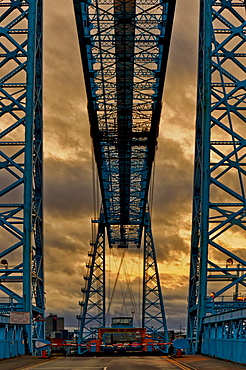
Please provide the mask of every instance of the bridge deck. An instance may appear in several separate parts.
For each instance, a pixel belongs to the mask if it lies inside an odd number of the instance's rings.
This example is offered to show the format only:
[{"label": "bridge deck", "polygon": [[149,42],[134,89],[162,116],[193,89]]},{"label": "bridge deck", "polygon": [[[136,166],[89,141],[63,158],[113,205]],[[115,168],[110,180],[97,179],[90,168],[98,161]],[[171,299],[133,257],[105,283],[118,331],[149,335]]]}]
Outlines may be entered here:
[{"label": "bridge deck", "polygon": [[[182,365],[184,366],[179,368],[181,368],[185,369],[187,366],[187,369],[194,370],[234,370],[245,369],[245,365],[241,364],[237,364],[235,363],[217,359],[204,356],[200,355],[190,355],[186,356],[186,355],[181,358],[177,359],[177,365]],[[180,366],[176,366],[177,370],[179,367]]]},{"label": "bridge deck", "polygon": [[[145,364],[144,369],[153,369],[160,368],[167,370],[173,370],[181,368],[185,370],[236,370],[245,369],[245,365],[237,364],[203,356],[196,355],[184,356],[181,358],[174,360],[166,358],[168,357],[152,356],[146,356],[148,357],[138,356],[135,354],[134,356],[120,357],[86,357],[63,357],[53,358],[53,360],[46,360],[39,357],[25,356],[1,360],[0,363],[1,370],[16,370],[20,369],[24,370],[39,369],[45,369],[49,370],[59,368],[60,370],[65,369],[77,369],[101,369],[114,370],[116,362],[117,363],[122,365],[121,370],[127,368],[134,361],[134,369],[138,369],[138,366],[143,366],[143,359]],[[150,362],[151,367],[147,367]]]}]

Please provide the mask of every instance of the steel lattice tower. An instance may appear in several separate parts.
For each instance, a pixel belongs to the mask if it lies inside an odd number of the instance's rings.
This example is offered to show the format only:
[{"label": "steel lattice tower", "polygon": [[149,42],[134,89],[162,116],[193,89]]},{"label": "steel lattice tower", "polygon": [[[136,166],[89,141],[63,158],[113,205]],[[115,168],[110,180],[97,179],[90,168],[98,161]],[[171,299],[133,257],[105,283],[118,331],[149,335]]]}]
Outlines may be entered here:
[{"label": "steel lattice tower", "polygon": [[144,236],[144,272],[142,322],[149,332],[157,331],[162,332],[163,338],[167,341],[167,328],[151,228],[150,217],[147,204],[152,165],[154,159],[160,118],[162,97],[175,5],[175,0],[74,0],[74,6],[88,102],[88,109],[95,159],[97,164],[102,200],[102,208],[98,222],[98,234],[89,253],[88,273],[85,277],[86,285],[82,290],[84,298],[81,302],[80,329],[79,341],[92,336],[96,328],[105,326],[105,234],[107,230],[109,248],[140,248],[142,236]]},{"label": "steel lattice tower", "polygon": [[8,0],[0,2],[1,37],[0,52],[0,64],[1,72],[0,89],[1,93],[0,108],[1,125],[0,140],[1,149],[0,154],[1,185],[0,192],[1,201],[0,208],[0,230],[1,234],[0,269],[0,290],[2,294],[0,304],[0,313],[7,315],[15,311],[30,313],[30,323],[24,326],[28,345],[28,350],[32,352],[32,339],[44,338],[44,325],[43,321],[44,311],[43,252],[43,231],[42,160],[42,4],[42,0]]},{"label": "steel lattice tower", "polygon": [[245,178],[245,163],[246,86],[245,73],[246,39],[245,0],[200,0],[200,32],[198,80],[196,136],[192,234],[189,296],[188,311],[188,326],[187,331],[191,346],[190,353],[199,352],[201,343],[203,318],[207,315],[242,307],[245,307],[244,297],[246,284],[246,264],[240,244],[245,240],[246,219]]}]

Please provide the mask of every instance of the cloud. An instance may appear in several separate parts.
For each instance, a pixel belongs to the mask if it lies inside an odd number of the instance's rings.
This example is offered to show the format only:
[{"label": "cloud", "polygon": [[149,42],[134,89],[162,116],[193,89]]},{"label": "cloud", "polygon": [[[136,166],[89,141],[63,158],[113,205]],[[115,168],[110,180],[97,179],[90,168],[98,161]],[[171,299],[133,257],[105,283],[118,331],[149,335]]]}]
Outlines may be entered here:
[{"label": "cloud", "polygon": [[[83,298],[80,289],[84,284],[83,277],[87,271],[88,252],[90,248],[91,230],[90,219],[93,214],[93,193],[91,159],[91,141],[83,74],[73,10],[72,0],[59,0],[59,7],[56,0],[45,0],[44,5],[44,199],[45,223],[45,282],[47,311],[66,316],[66,326],[78,326],[75,317],[81,311],[77,302]],[[194,129],[196,82],[197,46],[197,17],[193,15],[197,10],[198,2],[194,0],[178,1],[166,80],[156,163],[152,225],[169,327],[178,327],[186,314],[187,262],[189,254],[190,222],[192,193]],[[142,283],[138,275],[142,273],[141,251],[129,251],[126,261],[133,266],[126,277],[119,276],[121,287],[117,287],[112,304],[112,315],[131,311],[132,306],[129,291],[125,298],[125,302],[129,303],[129,307],[122,303],[122,292],[131,286],[133,296],[139,297]],[[106,266],[111,279],[111,291],[118,272],[113,263]],[[6,246],[12,243],[12,237],[3,233],[2,237]],[[20,259],[20,251],[16,251],[11,262]],[[116,256],[116,266],[120,260],[120,256]],[[1,181],[9,181],[6,175]],[[23,127],[19,131],[23,137]],[[138,301],[139,311],[141,311],[141,305]],[[112,253],[107,249],[108,256]]]},{"label": "cloud", "polygon": [[196,76],[198,56],[198,35],[199,3],[195,0],[183,0],[181,1],[177,1],[170,49],[167,74],[167,83],[165,87],[165,99],[167,102],[172,101],[176,106],[178,102],[182,102],[182,92],[190,86],[196,84]]},{"label": "cloud", "polygon": [[[70,0],[59,0],[59,8],[56,0],[45,1],[44,48],[44,111],[45,125],[45,230],[47,310],[66,317],[66,325],[77,326],[75,315],[79,313],[78,302],[81,298],[80,287],[84,285],[83,276],[86,272],[85,265],[88,259],[87,252],[89,248],[90,232],[90,218],[92,214],[92,198],[93,192],[91,178],[90,139],[88,119],[86,109],[86,98],[79,50],[72,4]],[[177,328],[181,323],[185,326],[187,285],[187,261],[189,253],[190,222],[192,194],[196,80],[197,48],[197,20],[194,16],[198,6],[195,0],[178,1],[167,73],[156,163],[152,224],[169,326]],[[112,314],[122,313],[121,288],[117,288],[112,305]],[[133,291],[137,295],[140,279],[129,274]],[[112,265],[107,267],[107,271],[111,270],[111,290],[116,272]],[[174,275],[177,268],[182,270],[181,275]],[[128,253],[134,261],[134,251]],[[126,287],[123,276],[120,283]],[[129,302],[129,295],[125,300]],[[120,257],[115,257],[118,262]],[[137,272],[139,267],[134,267]]]},{"label": "cloud", "polygon": [[52,217],[54,218],[58,217],[75,222],[85,214],[89,217],[91,216],[93,203],[92,196],[91,161],[87,153],[81,153],[81,160],[62,159],[53,157],[45,160],[45,193],[44,197],[45,201],[45,211],[48,217]]},{"label": "cloud", "polygon": [[[182,328],[184,328],[186,324],[187,290],[187,283],[186,276],[177,277],[176,275],[161,274],[161,279],[174,285],[171,287],[163,287],[163,294],[165,310],[169,330],[172,329],[178,330],[181,324]],[[76,328],[77,324],[76,315],[81,311],[77,301],[82,300],[77,291],[77,282],[71,275],[71,278],[63,279],[58,281],[57,279],[53,281],[52,289],[49,293],[49,303],[55,312],[65,316],[67,325]],[[140,293],[139,289],[142,285],[141,279],[136,278],[131,281],[131,297],[127,285],[128,284],[122,282],[118,284],[113,297],[113,303],[110,310],[109,316],[107,316],[107,324],[110,325],[111,321],[111,317],[120,316],[134,316],[134,324],[141,327],[141,310],[142,306],[139,297],[141,298],[142,290]],[[61,298],[61,285],[64,289]],[[106,312],[107,310],[109,301],[107,301]],[[52,280],[52,275],[48,277]],[[69,289],[65,288],[69,285]],[[62,302],[66,302],[66,304],[62,304]],[[112,293],[112,286],[111,288],[111,295]]]},{"label": "cloud", "polygon": [[154,187],[154,192],[152,218],[152,225],[154,238],[159,260],[176,261],[180,259],[180,253],[189,254],[192,201],[192,189],[193,175],[192,162],[186,158],[185,152],[180,144],[176,141],[172,139],[159,139],[159,148],[157,154]]}]

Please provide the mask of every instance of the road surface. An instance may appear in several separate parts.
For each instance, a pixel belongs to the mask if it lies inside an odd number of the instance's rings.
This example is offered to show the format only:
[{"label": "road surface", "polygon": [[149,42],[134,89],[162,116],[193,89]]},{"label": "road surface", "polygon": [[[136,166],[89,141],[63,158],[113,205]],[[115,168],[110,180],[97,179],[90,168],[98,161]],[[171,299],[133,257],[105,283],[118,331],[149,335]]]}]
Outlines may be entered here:
[{"label": "road surface", "polygon": [[58,357],[50,360],[27,356],[16,358],[0,360],[0,369],[3,370],[161,370],[176,370],[180,369],[187,370],[245,370],[246,366],[202,356],[184,356],[179,359],[168,359],[167,357],[157,356],[136,356],[114,357]]}]

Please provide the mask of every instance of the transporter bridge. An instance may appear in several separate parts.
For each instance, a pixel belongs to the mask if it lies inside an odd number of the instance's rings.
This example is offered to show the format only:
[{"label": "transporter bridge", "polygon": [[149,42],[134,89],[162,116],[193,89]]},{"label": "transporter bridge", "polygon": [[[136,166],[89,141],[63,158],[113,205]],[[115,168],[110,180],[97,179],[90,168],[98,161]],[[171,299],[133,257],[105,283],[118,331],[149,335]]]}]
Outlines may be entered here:
[{"label": "transporter bridge", "polygon": [[105,232],[106,230],[109,249],[139,249],[144,238],[143,257],[144,263],[142,309],[142,327],[152,333],[162,333],[162,342],[168,340],[164,307],[151,227],[148,199],[152,169],[156,149],[163,91],[176,0],[154,0],[150,1],[142,0],[93,0],[86,1],[74,0],[74,6],[88,102],[88,111],[95,158],[101,193],[102,205],[98,219],[93,221],[98,224],[98,230],[89,255],[88,273],[85,277],[85,286],[82,290],[83,298],[81,304],[79,342],[92,337],[96,329],[106,325],[105,248]]},{"label": "transporter bridge", "polygon": [[[127,338],[139,348],[146,338],[164,343],[168,341],[165,313],[152,232],[149,205],[151,183],[161,110],[161,104],[176,0],[73,0],[87,95],[89,120],[101,195],[100,208],[93,222],[94,232],[80,305],[79,326],[79,345],[99,335],[104,342],[115,343],[121,336],[114,335],[116,330],[127,330]],[[246,204],[245,179],[246,69],[245,65],[246,43],[245,0],[197,0],[200,6],[196,135],[194,157],[194,175],[187,336],[190,354],[201,353],[246,364],[246,274],[245,241]],[[0,230],[1,234],[0,265],[0,358],[36,352],[36,344],[44,339],[44,317],[45,313],[43,261],[43,183],[42,75],[42,46],[43,0],[0,0],[0,119]],[[137,260],[143,265],[141,311],[138,330],[132,330],[132,325],[107,328],[106,319],[112,318],[115,325],[118,319],[112,315],[121,267],[132,259],[136,251],[143,253]],[[110,251],[119,251],[120,261],[109,296],[107,273],[110,269],[107,260]],[[136,318],[118,309],[117,314],[123,322],[129,317]]]}]

